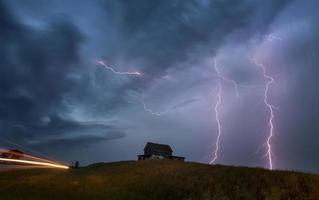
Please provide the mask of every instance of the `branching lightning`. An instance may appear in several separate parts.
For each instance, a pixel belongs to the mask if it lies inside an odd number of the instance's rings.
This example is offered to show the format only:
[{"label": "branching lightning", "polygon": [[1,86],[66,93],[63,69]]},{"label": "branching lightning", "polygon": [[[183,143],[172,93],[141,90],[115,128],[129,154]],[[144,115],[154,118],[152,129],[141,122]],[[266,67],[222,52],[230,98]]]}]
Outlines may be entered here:
[{"label": "branching lightning", "polygon": [[156,112],[147,107],[147,106],[144,99],[145,99],[145,95],[143,95],[141,99],[141,101],[143,105],[144,110],[149,113],[153,115],[160,116],[161,116],[169,112],[168,110],[161,112]]},{"label": "branching lightning", "polygon": [[282,38],[274,34],[270,34],[266,35],[267,42],[268,41],[272,42],[276,40],[282,41]]},{"label": "branching lightning", "polygon": [[196,98],[188,100],[187,100],[170,107],[170,108],[165,110],[165,111],[160,112],[156,112],[149,108],[146,103],[145,100],[145,96],[144,93],[141,99],[141,101],[143,105],[144,110],[149,113],[156,116],[161,116],[173,111],[182,107],[186,106],[199,100],[201,99],[194,99]]},{"label": "branching lightning", "polygon": [[271,85],[274,81],[274,78],[271,76],[267,74],[266,67],[261,63],[260,63],[254,58],[253,60],[255,64],[261,68],[262,69],[263,77],[268,80],[265,86],[264,95],[263,100],[264,98],[264,103],[269,110],[270,115],[268,121],[269,133],[266,141],[267,147],[267,154],[269,165],[269,169],[273,169],[272,153],[272,149],[271,140],[274,134],[274,127],[273,123],[274,117],[274,106],[270,103],[269,102],[269,90]]},{"label": "branching lightning", "polygon": [[239,98],[238,84],[233,80],[229,79],[222,75],[217,65],[217,61],[215,57],[214,60],[214,69],[217,75],[218,80],[217,87],[217,99],[216,103],[214,107],[215,114],[215,118],[217,125],[218,133],[217,138],[215,144],[215,149],[213,155],[214,155],[213,159],[208,163],[212,164],[215,163],[215,162],[218,158],[219,146],[222,133],[222,129],[221,122],[219,114],[219,108],[222,102],[222,81],[232,84],[234,87],[236,95],[236,98]]},{"label": "branching lightning", "polygon": [[112,67],[104,63],[106,62],[100,60],[96,62],[98,63],[98,64],[104,67],[104,68],[109,70],[115,74],[120,75],[130,75],[141,76],[142,74],[142,73],[138,71],[126,72],[121,72],[117,71]]},{"label": "branching lightning", "polygon": [[225,82],[232,84],[234,88],[236,96],[236,98],[239,98],[239,92],[238,88],[239,88],[238,84],[233,80],[229,79],[222,75],[217,66],[216,61],[215,59],[214,63],[215,62],[214,66],[215,70],[217,73],[218,78],[219,78]]}]

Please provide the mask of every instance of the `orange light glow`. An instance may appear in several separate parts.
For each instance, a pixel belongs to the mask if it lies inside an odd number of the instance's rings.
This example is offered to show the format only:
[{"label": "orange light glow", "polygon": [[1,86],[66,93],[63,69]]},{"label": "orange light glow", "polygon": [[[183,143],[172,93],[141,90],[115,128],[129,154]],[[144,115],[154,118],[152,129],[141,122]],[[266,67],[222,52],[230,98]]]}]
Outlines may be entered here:
[{"label": "orange light glow", "polygon": [[[49,160],[38,157],[32,156],[25,153],[21,154],[23,156],[21,157],[27,158],[32,160],[30,161],[38,161],[36,160],[42,161],[48,163],[56,164],[60,165],[59,163]],[[0,153],[7,153],[7,152],[14,155],[19,155],[13,152],[10,152],[10,150],[4,149],[0,149]]]},{"label": "orange light glow", "polygon": [[36,165],[47,166],[57,168],[65,169],[69,169],[69,167],[64,165],[56,164],[48,163],[44,162],[32,161],[26,160],[16,159],[0,158],[0,161],[12,162],[19,163],[31,164]]}]

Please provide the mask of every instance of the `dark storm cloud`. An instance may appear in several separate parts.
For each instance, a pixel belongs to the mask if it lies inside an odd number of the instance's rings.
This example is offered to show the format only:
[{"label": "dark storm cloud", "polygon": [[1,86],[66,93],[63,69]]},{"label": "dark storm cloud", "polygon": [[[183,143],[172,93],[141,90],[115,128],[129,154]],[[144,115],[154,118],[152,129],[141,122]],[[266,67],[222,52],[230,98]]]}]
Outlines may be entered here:
[{"label": "dark storm cloud", "polygon": [[[127,81],[121,82],[114,80],[118,78],[101,68],[97,69],[93,79],[89,75],[81,74],[81,78],[72,88],[72,94],[67,98],[86,108],[88,112],[101,113],[101,115],[124,108],[131,103],[130,96],[131,91],[145,91],[150,87],[153,81],[165,74],[168,69],[177,67],[181,71],[186,70],[188,60],[195,60],[199,61],[207,55],[213,55],[228,36],[237,31],[249,28],[255,21],[254,17],[261,8],[256,2],[246,1],[228,1],[160,1],[156,2],[144,1],[111,1],[101,2],[93,1],[89,7],[100,7],[104,8],[105,15],[101,15],[101,22],[95,22],[100,25],[90,32],[101,32],[98,39],[98,43],[93,44],[94,48],[105,49],[101,53],[110,64],[117,68],[119,60],[124,60],[128,66],[132,61],[144,74],[143,78],[131,77]],[[80,29],[89,34],[91,27],[83,26],[83,22],[75,19],[79,13],[74,14],[74,7],[82,8],[81,3],[77,6],[73,5],[76,1],[66,4],[60,2],[52,1],[51,3],[55,9],[61,7],[65,10],[69,10],[72,17],[72,22],[77,22]],[[280,1],[280,3],[262,3],[275,15],[283,8],[287,1]],[[55,13],[41,4],[35,12],[45,16],[44,10]],[[260,16],[263,21],[256,23],[271,24],[272,18]],[[96,39],[88,34],[85,45]],[[30,7],[38,3],[35,1],[29,1]],[[56,87],[63,95],[63,88]],[[28,4],[22,4],[22,8],[27,8]],[[88,17],[95,14],[88,13]],[[112,38],[108,35],[117,35]]]},{"label": "dark storm cloud", "polygon": [[[54,153],[57,147],[75,149],[80,146],[102,148],[116,151],[117,145],[103,146],[105,141],[119,138],[131,147],[141,145],[141,141],[157,139],[176,145],[181,153],[193,160],[200,160],[199,156],[210,153],[204,147],[216,133],[213,109],[216,79],[211,63],[205,62],[217,55],[221,70],[227,78],[232,78],[240,83],[247,83],[247,87],[239,87],[241,99],[233,99],[232,84],[225,85],[221,113],[223,123],[230,122],[224,128],[225,134],[222,140],[220,162],[232,164],[264,165],[264,159],[260,154],[251,159],[251,153],[264,142],[264,132],[267,115],[263,104],[259,103],[264,85],[260,72],[251,62],[244,59],[252,56],[261,47],[266,34],[273,33],[283,39],[271,50],[271,58],[263,60],[267,66],[277,66],[269,69],[269,73],[274,76],[276,81],[271,90],[271,99],[280,109],[276,111],[276,136],[273,141],[275,154],[287,164],[282,166],[296,166],[303,169],[300,163],[312,163],[303,168],[312,169],[316,166],[309,156],[317,153],[316,140],[318,107],[316,103],[319,97],[316,87],[319,83],[317,78],[318,29],[318,2],[314,0],[271,0],[267,1],[255,0],[172,0],[154,1],[142,0],[132,1],[126,0],[110,1],[52,0],[44,1],[33,0],[21,1],[0,1],[0,136],[24,144],[32,144],[35,148]],[[102,59],[119,71],[140,70],[144,74],[140,77],[118,76],[94,63],[94,59]],[[148,112],[144,112],[140,100],[144,93],[147,97],[149,107],[159,111],[163,108],[172,108],[172,112],[160,118],[150,117]],[[282,85],[286,80],[290,90],[285,92],[275,88]],[[58,155],[65,159],[66,150],[60,151]],[[196,144],[199,150],[183,147]],[[135,152],[130,149],[127,155],[134,156],[140,149]],[[112,159],[120,156],[112,153]],[[288,165],[289,156],[294,157]],[[180,137],[187,138],[181,143]],[[296,28],[290,31],[289,26]],[[164,79],[171,76],[172,80]],[[99,160],[101,155],[95,155]],[[307,138],[314,138],[310,142]]]},{"label": "dark storm cloud", "polygon": [[214,52],[220,45],[227,36],[237,29],[244,28],[248,23],[253,11],[251,6],[245,1],[210,1],[206,2],[196,1],[155,1],[120,1],[108,2],[105,6],[111,19],[116,23],[115,27],[118,31],[120,35],[118,48],[113,49],[108,55],[112,58],[114,54],[120,54],[126,59],[136,59],[142,61],[145,68],[146,72],[151,74],[162,73],[167,69],[175,66],[175,63],[184,62],[190,55],[198,50],[203,51],[206,45],[210,44],[209,52]]},{"label": "dark storm cloud", "polygon": [[92,135],[111,134],[111,137],[115,136],[117,132],[118,132],[120,136],[122,136],[124,132],[120,129],[114,126],[107,125],[91,122],[78,122],[61,118],[56,116],[54,117],[49,118],[49,122],[43,125],[38,125],[31,127],[30,128],[30,133],[31,131],[34,135],[38,135],[44,132],[46,133],[46,136],[62,136],[66,134],[71,135],[91,133]]},{"label": "dark storm cloud", "polygon": [[49,115],[54,112],[54,110],[66,91],[70,88],[72,82],[67,76],[72,67],[78,60],[78,50],[81,40],[81,35],[74,26],[65,19],[54,21],[48,25],[45,30],[38,30],[26,27],[16,22],[17,20],[12,17],[8,14],[9,9],[1,3],[0,8],[5,12],[1,12],[1,21],[6,21],[5,25],[1,27],[1,40],[4,41],[2,51],[1,69],[0,80],[1,84],[0,111],[0,119],[13,123],[35,123],[39,121],[42,116]]},{"label": "dark storm cloud", "polygon": [[[64,108],[61,102],[64,95],[74,87],[76,82],[69,76],[79,63],[79,49],[84,37],[72,23],[70,23],[66,17],[50,20],[44,28],[37,29],[24,25],[10,13],[9,7],[0,2],[0,9],[1,33],[0,38],[2,43],[1,54],[0,92],[0,116],[2,135],[15,141],[21,141],[25,142],[50,135],[63,135],[73,132],[92,132],[92,137],[97,138],[94,134],[103,131],[110,131],[110,127],[97,124],[85,125],[58,117],[59,111]],[[114,138],[114,133],[112,137],[103,137],[102,139]],[[73,140],[81,141],[75,137]],[[95,140],[87,139],[92,142]],[[64,138],[63,141],[69,141]],[[122,133],[117,136],[123,135]]]},{"label": "dark storm cloud", "polygon": [[[228,1],[160,1],[156,2],[144,1],[108,1],[103,3],[109,17],[107,26],[118,34],[118,39],[110,46],[106,42],[105,58],[111,62],[119,57],[123,60],[137,60],[141,65],[147,78],[134,78],[126,84],[103,86],[102,90],[108,90],[109,96],[103,98],[95,88],[89,87],[90,83],[85,80],[76,83],[67,75],[74,69],[74,65],[79,64],[78,50],[83,40],[83,36],[67,17],[49,21],[45,27],[40,30],[22,25],[10,13],[10,9],[2,4],[2,20],[6,22],[2,29],[6,33],[14,28],[13,34],[5,34],[4,39],[12,37],[13,41],[9,42],[3,57],[15,59],[3,63],[2,86],[7,86],[6,90],[11,92],[2,94],[2,106],[2,112],[3,118],[24,123],[30,123],[38,122],[42,116],[52,115],[59,106],[64,95],[71,88],[75,91],[72,95],[82,102],[96,101],[95,111],[112,109],[125,106],[128,98],[127,93],[133,90],[139,90],[149,84],[152,78],[164,74],[167,69],[175,67],[191,58],[197,57],[201,59],[208,52],[213,53],[221,46],[226,38],[235,31],[244,29],[252,24],[260,6],[253,1]],[[270,23],[278,12],[286,5],[287,1],[263,3],[268,11],[259,17],[263,24]],[[97,84],[102,84],[111,78],[107,77],[100,79],[96,77]],[[88,95],[81,95],[84,91]],[[79,87],[81,91],[74,90]],[[23,31],[17,31],[18,27]]]},{"label": "dark storm cloud", "polygon": [[[149,84],[152,79],[164,73],[167,69],[175,67],[195,55],[200,59],[208,52],[214,53],[227,37],[236,30],[241,30],[249,26],[253,17],[258,9],[256,3],[248,1],[155,1],[109,1],[102,3],[109,18],[107,26],[118,35],[117,40],[110,46],[106,42],[105,57],[111,62],[119,57],[124,60],[136,60],[140,63],[148,78],[144,79],[134,79],[116,87],[117,82],[112,84],[110,76],[102,77],[103,69],[99,69],[95,76],[95,83],[92,87],[90,77],[83,75],[80,80],[74,80],[69,76],[73,71],[80,70],[76,65],[80,65],[79,52],[80,47],[85,37],[67,16],[50,19],[51,15],[43,18],[46,19],[44,27],[36,28],[23,24],[21,19],[15,17],[10,7],[1,3],[1,41],[3,41],[1,52],[3,59],[1,65],[1,79],[0,118],[3,130],[10,132],[11,128],[16,131],[18,126],[33,130],[42,125],[44,119],[52,119],[47,128],[50,135],[55,127],[50,127],[61,109],[69,109],[61,102],[68,92],[69,99],[82,103],[92,108],[88,110],[98,113],[104,113],[113,109],[125,107],[129,101],[127,93],[133,90],[139,90]],[[262,20],[270,22],[272,17],[284,6],[287,1],[280,1],[280,3],[265,3],[272,14],[266,17],[261,16]],[[48,9],[40,2],[39,9],[35,9],[35,13],[45,14],[42,10]],[[30,0],[29,5],[35,6],[38,2]],[[59,3],[51,2],[52,7],[57,8]],[[21,4],[23,8],[28,8],[26,4]],[[101,89],[96,89],[96,85],[100,85]],[[90,38],[86,38],[86,42],[90,42]],[[100,94],[107,91],[106,96]],[[55,132],[62,132],[58,128]],[[67,8],[71,4],[65,4]],[[95,102],[92,106],[90,102]]]},{"label": "dark storm cloud", "polygon": [[230,0],[222,1],[181,1],[177,0],[171,1],[149,1],[145,0],[133,1],[124,1],[107,1],[103,4],[106,9],[107,15],[107,26],[110,26],[117,37],[105,43],[105,49],[104,58],[112,64],[119,60],[124,60],[128,62],[136,62],[138,67],[144,73],[144,77],[140,78],[132,78],[128,83],[116,88],[116,94],[111,101],[121,103],[119,106],[124,106],[127,102],[127,94],[132,91],[144,91],[148,89],[153,81],[167,73],[167,70],[174,68],[180,71],[186,71],[189,64],[197,65],[208,56],[213,56],[224,43],[227,38],[236,32],[241,32],[245,39],[250,39],[250,37],[256,33],[264,33],[276,17],[288,4],[289,0],[260,2],[252,1],[234,1]]},{"label": "dark storm cloud", "polygon": [[[95,123],[86,123],[73,121],[60,118],[55,116],[48,119],[50,121],[45,124],[41,125],[26,126],[20,125],[14,125],[4,133],[1,136],[6,138],[6,140],[19,142],[38,149],[44,146],[48,149],[52,147],[56,148],[59,147],[69,147],[71,148],[76,147],[80,148],[92,144],[108,140],[124,137],[126,134],[123,130],[117,127]],[[1,143],[11,146],[10,143],[7,143],[0,138]]]},{"label": "dark storm cloud", "polygon": [[[318,85],[318,58],[317,54],[319,50],[318,45],[319,38],[318,25],[319,16],[316,11],[319,5],[317,1],[308,0],[310,1],[292,1],[284,7],[282,11],[272,18],[273,22],[270,25],[270,32],[279,37],[276,39],[268,40],[264,38],[262,45],[257,45],[249,56],[259,50],[260,62],[265,64],[268,74],[275,78],[275,82],[271,87],[269,95],[269,101],[279,109],[274,109],[275,113],[274,123],[275,127],[272,140],[273,148],[273,161],[277,168],[296,169],[306,169],[318,172],[318,161],[314,159],[311,155],[318,154],[318,122],[317,124],[319,110],[317,104],[319,96],[317,87]],[[263,137],[268,135],[267,128],[263,128],[268,116],[267,114],[261,123],[256,117],[256,113],[249,114],[250,111],[255,110],[257,106],[248,105],[250,101],[251,98],[246,100],[246,105],[241,112],[233,111],[227,119],[228,121],[232,116],[232,114],[237,114],[232,125],[233,130],[226,133],[238,133],[223,143],[224,147],[232,143],[238,142],[238,144],[224,150],[226,162],[233,163],[238,158],[238,163],[242,162],[249,163],[251,158],[243,156],[255,151],[249,148],[255,145],[264,144],[261,139],[258,143],[256,137]],[[229,59],[228,54],[234,52],[234,44],[230,44],[231,49],[226,52],[225,58],[236,66],[240,66],[240,62],[247,53],[241,53],[232,62],[233,56]],[[247,120],[243,120],[242,125],[234,125],[241,120],[241,113],[245,113]],[[262,30],[264,26],[262,24],[255,27]],[[240,150],[242,151],[242,155],[235,154]],[[255,126],[251,130],[248,126]],[[233,74],[236,79],[238,74]],[[240,44],[241,48],[246,44]],[[264,148],[262,145],[258,150]],[[259,35],[259,30],[255,32]],[[245,47],[240,49],[244,51]],[[266,112],[261,110],[260,113]],[[268,11],[264,13],[272,13]],[[250,145],[243,145],[246,143]]]},{"label": "dark storm cloud", "polygon": [[177,109],[182,108],[191,104],[200,100],[201,99],[197,99],[193,98],[195,99],[190,99],[182,102],[172,107],[174,108],[171,109]]},{"label": "dark storm cloud", "polygon": [[269,31],[269,27],[278,16],[281,12],[284,9],[295,0],[288,0],[268,1],[259,1],[251,0],[251,2],[254,6],[254,16],[250,21],[250,26],[254,29],[252,33],[259,33],[263,34],[268,31]]},{"label": "dark storm cloud", "polygon": [[[319,139],[318,132],[319,106],[318,108],[319,94],[318,89],[319,81],[318,77],[319,71],[318,65],[319,61],[318,55],[319,49],[319,29],[317,25],[319,22],[319,14],[315,11],[315,7],[318,7],[318,2],[314,1],[310,1],[304,7],[308,9],[300,9],[294,13],[298,16],[306,14],[306,18],[300,18],[295,21],[298,26],[287,27],[286,36],[283,46],[280,50],[276,51],[277,54],[276,59],[280,66],[279,71],[285,74],[290,87],[289,91],[281,101],[281,112],[279,112],[278,127],[280,133],[277,138],[281,143],[278,147],[278,152],[282,158],[287,158],[287,166],[294,166],[300,169],[308,169],[314,171],[318,171],[319,164],[317,159],[314,159],[312,155],[318,154],[318,143]],[[302,2],[294,4],[294,7],[302,8]]]},{"label": "dark storm cloud", "polygon": [[110,133],[103,135],[105,136],[86,135],[82,135],[71,138],[52,139],[44,142],[41,142],[35,145],[30,145],[33,147],[37,149],[41,149],[45,148],[48,149],[52,149],[61,148],[65,150],[68,149],[73,149],[71,150],[78,149],[82,149],[91,145],[98,144],[96,143],[104,142],[108,140],[117,139],[121,138],[125,136],[125,133],[120,131],[115,131],[117,132],[108,132]]},{"label": "dark storm cloud", "polygon": [[108,1],[105,6],[114,25],[120,36],[119,43],[116,48],[111,48],[110,56],[110,61],[115,53],[122,56],[126,59],[139,59],[145,62],[146,70],[155,70],[149,73],[162,72],[179,62],[183,62],[191,55],[196,52],[202,57],[205,49],[212,54],[222,45],[224,40],[231,34],[236,31],[242,31],[246,28],[253,26],[263,26],[267,28],[285,6],[291,1],[287,0],[259,2],[253,1],[237,1],[230,0],[218,1],[181,1],[177,0],[169,1],[149,1],[145,0],[133,1]]}]

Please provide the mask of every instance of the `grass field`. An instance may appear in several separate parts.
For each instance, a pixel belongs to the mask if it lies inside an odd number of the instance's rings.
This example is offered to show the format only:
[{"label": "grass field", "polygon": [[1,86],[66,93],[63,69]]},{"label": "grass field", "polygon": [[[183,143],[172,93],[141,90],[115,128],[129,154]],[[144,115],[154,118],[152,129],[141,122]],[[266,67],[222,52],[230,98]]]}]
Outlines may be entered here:
[{"label": "grass field", "polygon": [[315,175],[292,172],[280,171],[270,171],[262,169],[224,166],[216,166],[194,163],[186,163],[175,161],[169,161],[157,160],[155,161],[141,161],[137,162],[133,161],[110,163],[101,163],[78,169],[70,170],[42,169],[25,169],[5,171],[0,171],[0,199],[3,200],[21,199],[25,200],[68,199],[87,199],[91,200],[95,199],[116,200],[146,200],[159,199],[164,200],[215,199],[221,200],[232,199],[282,199],[319,200],[319,176]]}]

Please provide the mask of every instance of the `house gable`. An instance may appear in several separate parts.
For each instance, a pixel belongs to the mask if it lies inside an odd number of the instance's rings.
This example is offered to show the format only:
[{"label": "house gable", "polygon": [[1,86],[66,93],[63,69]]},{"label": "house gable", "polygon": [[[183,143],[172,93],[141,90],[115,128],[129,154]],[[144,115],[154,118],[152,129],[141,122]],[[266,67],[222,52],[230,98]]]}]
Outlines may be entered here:
[{"label": "house gable", "polygon": [[144,155],[148,156],[153,155],[167,156],[171,156],[173,152],[173,151],[169,145],[161,144],[154,143],[148,142],[145,147],[144,150]]}]

